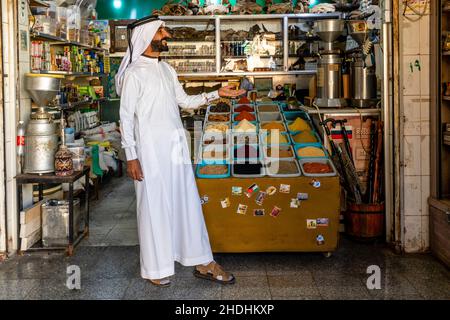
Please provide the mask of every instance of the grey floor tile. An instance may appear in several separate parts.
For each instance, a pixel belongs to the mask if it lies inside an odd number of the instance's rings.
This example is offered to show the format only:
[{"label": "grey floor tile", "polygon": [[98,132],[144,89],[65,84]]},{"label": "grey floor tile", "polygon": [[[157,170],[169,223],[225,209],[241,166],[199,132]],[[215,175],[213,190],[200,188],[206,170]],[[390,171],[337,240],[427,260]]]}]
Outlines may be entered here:
[{"label": "grey floor tile", "polygon": [[322,274],[324,273],[319,274],[313,273],[314,282],[318,286],[323,286],[346,287],[365,286],[364,280],[360,274],[355,274],[351,275],[347,274]]},{"label": "grey floor tile", "polygon": [[390,299],[394,297],[408,296],[413,297],[422,298],[419,292],[404,275],[400,274],[392,273],[385,273],[381,278],[381,289],[368,290],[372,298],[379,299]]},{"label": "grey floor tile", "polygon": [[172,299],[189,300],[220,299],[221,293],[221,285],[208,281],[195,278],[185,278],[171,277],[172,282],[170,287],[166,288],[160,288],[153,285],[144,279],[134,279],[127,290],[124,298],[128,300],[167,300]]},{"label": "grey floor tile", "polygon": [[254,300],[261,299],[266,300],[271,298],[268,280],[266,276],[241,276],[236,278],[236,282],[231,285],[227,285],[223,286],[222,291],[222,299],[226,300],[243,299],[241,300],[256,299]]},{"label": "grey floor tile", "polygon": [[268,276],[270,291],[272,296],[282,297],[283,296],[289,297],[308,296],[316,296],[320,295],[318,290],[311,275],[291,275],[287,276]]},{"label": "grey floor tile", "polygon": [[122,299],[126,290],[130,284],[130,280],[126,279],[99,279],[81,280],[81,289],[79,290],[75,289],[71,290],[67,288],[65,280],[48,279],[46,280],[39,280],[38,286],[37,284],[26,297],[26,299],[37,300],[79,300],[102,299]]},{"label": "grey floor tile", "polygon": [[38,283],[39,280],[21,279],[23,280],[0,280],[0,300],[23,300],[29,293]]},{"label": "grey floor tile", "polygon": [[315,296],[306,296],[288,297],[278,297],[274,296],[273,295],[272,300],[323,300],[321,296],[319,295]]},{"label": "grey floor tile", "polygon": [[28,254],[14,259],[5,271],[0,273],[0,280],[37,279],[43,279],[57,277],[63,277],[66,269],[63,261],[64,253],[54,253],[50,254],[42,253],[35,253],[31,254]]},{"label": "grey floor tile", "polygon": [[406,276],[411,283],[418,292],[426,299],[446,300],[450,300],[450,282],[447,277],[440,274],[435,274],[432,273],[428,274],[407,274]]},{"label": "grey floor tile", "polygon": [[323,299],[330,300],[367,300],[371,299],[368,290],[362,286],[355,286],[357,287],[349,286],[344,287],[340,286],[318,286],[318,289]]},{"label": "grey floor tile", "polygon": [[88,269],[86,272],[86,276],[92,278],[105,278],[109,279],[116,278],[133,278],[138,277],[140,273],[140,268],[139,249],[137,246],[129,247],[106,247],[103,253],[99,256],[99,260],[94,269]]},{"label": "grey floor tile", "polygon": [[264,260],[264,256],[260,254],[224,254],[219,256],[215,255],[215,260],[227,271],[233,273],[236,277],[241,276],[254,276],[259,275],[266,276],[266,270]]},{"label": "grey floor tile", "polygon": [[273,253],[269,254],[265,254],[263,257],[265,266],[266,266],[266,271],[268,275],[275,275],[300,274],[305,273],[309,274],[309,266],[311,262],[314,258],[313,255],[305,253]]}]

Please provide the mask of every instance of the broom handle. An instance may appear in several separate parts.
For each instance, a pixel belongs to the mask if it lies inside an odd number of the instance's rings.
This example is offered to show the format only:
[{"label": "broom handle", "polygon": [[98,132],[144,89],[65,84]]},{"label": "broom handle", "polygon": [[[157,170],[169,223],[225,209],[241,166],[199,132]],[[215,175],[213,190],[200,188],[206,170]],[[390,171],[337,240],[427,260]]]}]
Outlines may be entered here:
[{"label": "broom handle", "polygon": [[378,122],[378,129],[377,146],[377,150],[375,162],[375,168],[373,189],[374,191],[373,196],[372,203],[378,203],[379,199],[379,195],[380,173],[380,166],[382,147],[382,135],[383,135],[382,131],[383,125],[380,119]]}]

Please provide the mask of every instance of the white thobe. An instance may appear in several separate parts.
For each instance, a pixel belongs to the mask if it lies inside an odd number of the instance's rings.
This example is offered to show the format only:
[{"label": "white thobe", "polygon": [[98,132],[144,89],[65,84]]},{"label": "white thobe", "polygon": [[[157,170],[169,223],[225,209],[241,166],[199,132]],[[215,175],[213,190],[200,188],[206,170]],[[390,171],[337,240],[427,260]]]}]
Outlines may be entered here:
[{"label": "white thobe", "polygon": [[213,258],[191,161],[187,139],[180,116],[178,107],[189,108],[196,108],[219,96],[217,92],[192,96],[187,95],[178,80],[175,70],[169,65],[156,59],[142,56],[126,70],[122,90],[120,109],[120,115],[122,135],[122,146],[125,150],[127,160],[139,159],[143,171],[144,181],[135,181],[137,204],[137,216],[140,247],[141,277],[148,279],[160,279],[174,274],[174,261],[178,262],[185,266],[192,266],[211,262]]}]

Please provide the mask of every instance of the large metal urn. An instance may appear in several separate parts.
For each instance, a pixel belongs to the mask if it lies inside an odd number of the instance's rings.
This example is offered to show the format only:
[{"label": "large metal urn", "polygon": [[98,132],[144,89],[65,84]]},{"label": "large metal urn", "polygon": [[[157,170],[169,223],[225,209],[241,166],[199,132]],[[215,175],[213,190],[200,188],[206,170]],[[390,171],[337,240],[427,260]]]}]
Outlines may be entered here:
[{"label": "large metal urn", "polygon": [[54,158],[58,145],[57,125],[53,121],[51,115],[42,108],[40,108],[38,112],[32,114],[27,126],[25,136],[25,163],[24,172],[37,174],[54,172]]},{"label": "large metal urn", "polygon": [[61,77],[55,76],[46,76],[31,74],[27,74],[25,80],[25,87],[29,92],[35,103],[39,105],[38,111],[32,114],[26,128],[25,137],[25,159],[24,172],[36,174],[51,173],[55,171],[54,162],[58,144],[57,124],[53,120],[51,114],[45,111],[45,106],[55,97],[59,90],[60,86]]}]

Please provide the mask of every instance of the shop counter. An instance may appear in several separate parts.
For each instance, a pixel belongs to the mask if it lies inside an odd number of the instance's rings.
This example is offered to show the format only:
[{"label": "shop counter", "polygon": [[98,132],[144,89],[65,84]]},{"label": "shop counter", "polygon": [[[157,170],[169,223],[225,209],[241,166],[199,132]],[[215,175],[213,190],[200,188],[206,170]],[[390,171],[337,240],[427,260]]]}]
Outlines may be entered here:
[{"label": "shop counter", "polygon": [[[339,176],[314,178],[319,182],[321,187],[313,186],[313,178],[303,176],[293,178],[275,178],[271,177],[249,178],[197,179],[197,183],[205,219],[213,252],[220,253],[259,252],[323,252],[328,254],[335,250],[338,244],[340,205]],[[258,192],[254,192],[250,198],[245,194],[248,187],[256,183],[261,191],[265,191],[268,187],[273,186],[277,189],[275,194],[267,196],[261,206],[256,203]],[[297,208],[291,207],[291,199],[297,197],[297,193],[308,194],[308,200],[301,200]],[[280,184],[290,185],[290,193],[280,193]],[[232,187],[242,187],[242,195],[232,195]],[[240,204],[248,206],[245,214],[236,213]],[[274,217],[270,214],[275,206],[281,209],[279,215]],[[254,209],[264,209],[264,215],[254,216]],[[227,197],[230,206],[223,208],[221,203],[226,201]]]}]

